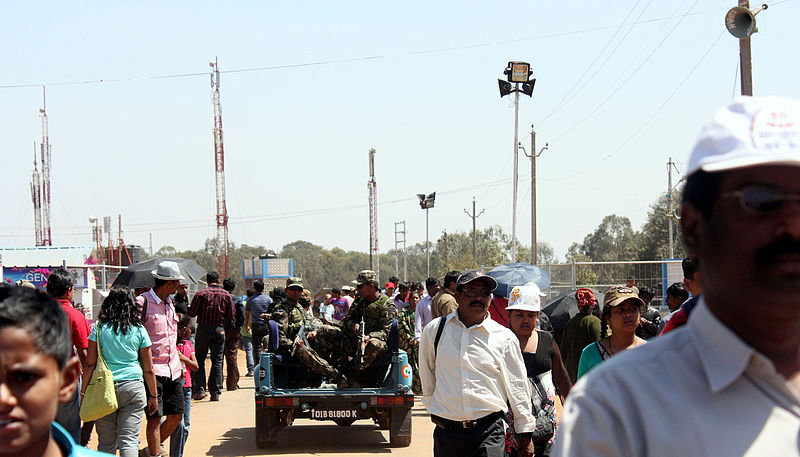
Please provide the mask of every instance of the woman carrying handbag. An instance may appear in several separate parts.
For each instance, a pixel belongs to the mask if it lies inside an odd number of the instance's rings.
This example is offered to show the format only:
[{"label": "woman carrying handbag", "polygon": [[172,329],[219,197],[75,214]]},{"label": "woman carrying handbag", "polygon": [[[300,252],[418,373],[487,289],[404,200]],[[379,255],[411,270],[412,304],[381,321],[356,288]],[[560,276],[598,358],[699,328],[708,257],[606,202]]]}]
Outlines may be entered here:
[{"label": "woman carrying handbag", "polygon": [[96,425],[98,436],[98,450],[112,454],[119,450],[120,457],[137,457],[142,417],[146,406],[149,412],[157,408],[156,396],[148,397],[143,382],[147,382],[150,393],[156,391],[156,384],[150,348],[151,342],[148,335],[141,322],[139,310],[131,290],[126,287],[116,287],[111,289],[108,296],[103,302],[98,321],[89,337],[89,345],[87,359],[87,367],[83,374],[82,400],[101,357],[111,373],[117,402],[116,410],[96,420]]}]

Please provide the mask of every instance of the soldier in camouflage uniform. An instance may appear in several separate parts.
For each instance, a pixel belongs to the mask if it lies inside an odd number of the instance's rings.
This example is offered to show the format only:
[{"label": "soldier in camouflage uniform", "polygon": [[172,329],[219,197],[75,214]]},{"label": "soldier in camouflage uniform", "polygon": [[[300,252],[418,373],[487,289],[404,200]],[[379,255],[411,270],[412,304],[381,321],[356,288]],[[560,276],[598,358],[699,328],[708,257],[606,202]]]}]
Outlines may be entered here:
[{"label": "soldier in camouflage uniform", "polygon": [[388,351],[388,339],[392,323],[397,317],[397,310],[391,299],[381,293],[376,273],[370,270],[364,270],[359,273],[356,280],[356,288],[360,296],[353,303],[341,324],[345,336],[344,341],[353,345],[344,348],[346,353],[355,356],[357,349],[360,321],[364,320],[365,347],[364,351],[363,364],[356,364],[356,370],[362,370],[368,366],[376,359]]},{"label": "soldier in camouflage uniform", "polygon": [[322,325],[306,334],[307,344],[299,339],[294,353],[310,370],[327,376],[341,387],[349,385],[345,376],[331,364],[334,356],[342,358],[354,358],[358,349],[359,327],[363,318],[365,339],[363,363],[354,363],[356,370],[362,370],[388,350],[388,338],[392,322],[397,316],[397,310],[389,298],[381,294],[377,280],[377,275],[372,271],[366,270],[359,273],[356,283],[361,297],[355,301],[341,323],[341,327],[330,325]]},{"label": "soldier in camouflage uniform", "polygon": [[286,298],[277,303],[273,310],[271,318],[277,322],[280,330],[280,337],[279,346],[277,352],[281,354],[289,355],[292,349],[293,343],[301,327],[307,323],[307,316],[303,307],[299,301],[305,288],[298,278],[291,278],[291,283],[287,282],[287,286],[285,290]]}]

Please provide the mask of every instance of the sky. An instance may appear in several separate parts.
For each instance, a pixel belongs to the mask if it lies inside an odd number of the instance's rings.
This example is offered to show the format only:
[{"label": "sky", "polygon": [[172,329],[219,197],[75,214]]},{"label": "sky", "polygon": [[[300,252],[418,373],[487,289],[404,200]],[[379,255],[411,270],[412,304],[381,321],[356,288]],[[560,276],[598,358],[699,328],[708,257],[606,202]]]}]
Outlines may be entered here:
[{"label": "sky", "polygon": [[[476,198],[478,229],[497,224],[511,233],[514,138],[514,100],[499,95],[497,81],[509,61],[529,61],[537,81],[532,98],[522,94],[519,109],[519,140],[529,154],[531,125],[537,132],[537,149],[549,144],[537,161],[538,240],[551,244],[561,260],[572,242],[581,241],[610,213],[628,217],[636,230],[644,223],[650,206],[667,188],[667,161],[676,162],[673,180],[678,182],[700,127],[738,94],[738,41],[724,29],[724,14],[735,3],[712,0],[638,0],[549,2],[529,1],[288,2],[200,1],[151,2],[16,2],[6,7],[0,36],[5,44],[0,81],[0,153],[7,209],[0,221],[0,246],[33,246],[33,209],[30,192],[34,142],[41,142],[42,85],[46,85],[52,164],[52,228],[54,245],[92,245],[90,217],[122,216],[124,242],[155,248],[197,249],[216,234],[210,59],[220,61],[227,201],[231,242],[277,249],[294,240],[368,252],[368,150],[375,148],[380,252],[395,248],[394,222],[405,221],[409,245],[425,241],[425,218],[415,194],[437,192],[435,207],[430,210],[430,238],[471,228],[472,220],[465,212]],[[800,0],[777,0],[756,18],[760,30],[752,38],[754,94],[800,97],[797,18],[800,14]],[[530,162],[520,151],[517,237],[530,244]]]}]

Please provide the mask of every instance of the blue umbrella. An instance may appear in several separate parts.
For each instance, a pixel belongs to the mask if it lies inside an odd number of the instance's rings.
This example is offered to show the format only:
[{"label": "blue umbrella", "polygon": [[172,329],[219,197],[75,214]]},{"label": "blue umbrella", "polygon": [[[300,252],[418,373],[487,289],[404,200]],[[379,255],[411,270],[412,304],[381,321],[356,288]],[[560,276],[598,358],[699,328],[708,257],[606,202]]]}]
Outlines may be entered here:
[{"label": "blue umbrella", "polygon": [[550,285],[550,278],[548,273],[544,270],[528,263],[507,263],[499,266],[486,273],[497,281],[498,287],[494,293],[499,296],[507,298],[513,287],[523,285],[529,282],[533,282],[537,284],[542,291],[546,290]]}]

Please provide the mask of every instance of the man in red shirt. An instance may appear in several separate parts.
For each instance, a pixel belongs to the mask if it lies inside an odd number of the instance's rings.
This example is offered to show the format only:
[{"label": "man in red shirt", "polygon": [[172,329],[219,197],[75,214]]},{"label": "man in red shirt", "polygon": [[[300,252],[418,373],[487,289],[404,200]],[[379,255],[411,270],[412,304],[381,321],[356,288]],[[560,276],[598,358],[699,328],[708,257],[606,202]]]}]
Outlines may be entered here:
[{"label": "man in red shirt", "polygon": [[[79,357],[82,370],[85,365],[87,354],[89,328],[84,314],[72,306],[74,282],[69,272],[61,267],[51,272],[48,278],[46,287],[47,293],[59,303],[68,317],[73,353]],[[67,430],[76,442],[80,442],[80,400],[79,393],[81,389],[79,377],[79,384],[72,399],[68,403],[64,403],[59,406],[56,421]]]},{"label": "man in red shirt", "polygon": [[225,327],[235,327],[235,309],[232,296],[219,285],[219,273],[213,271],[206,274],[207,288],[197,292],[191,302],[189,309],[189,315],[197,318],[197,329],[195,339],[195,351],[199,369],[193,373],[193,387],[195,399],[204,399],[206,394],[205,358],[210,348],[212,365],[208,379],[208,391],[211,396],[211,401],[218,401],[221,392],[222,378],[223,353],[225,341]]}]

